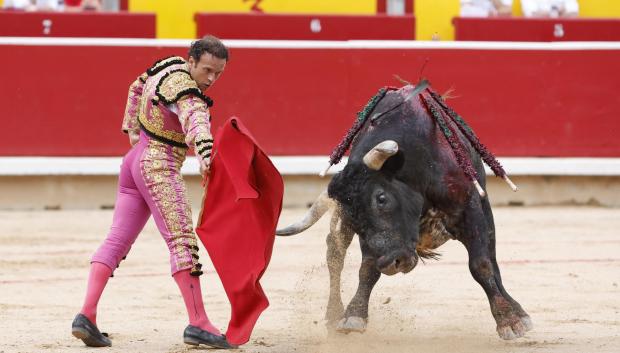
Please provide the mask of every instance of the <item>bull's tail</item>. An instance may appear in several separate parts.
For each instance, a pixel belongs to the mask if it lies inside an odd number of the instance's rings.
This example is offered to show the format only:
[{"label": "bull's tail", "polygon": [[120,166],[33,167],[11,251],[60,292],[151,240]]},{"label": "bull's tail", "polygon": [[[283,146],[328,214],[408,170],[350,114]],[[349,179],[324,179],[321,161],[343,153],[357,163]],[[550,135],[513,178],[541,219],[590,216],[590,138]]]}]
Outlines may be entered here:
[{"label": "bull's tail", "polygon": [[303,232],[314,224],[331,208],[335,207],[335,201],[328,196],[327,191],[323,191],[307,212],[302,220],[286,227],[285,228],[276,230],[276,235],[281,236],[288,236],[297,234]]}]

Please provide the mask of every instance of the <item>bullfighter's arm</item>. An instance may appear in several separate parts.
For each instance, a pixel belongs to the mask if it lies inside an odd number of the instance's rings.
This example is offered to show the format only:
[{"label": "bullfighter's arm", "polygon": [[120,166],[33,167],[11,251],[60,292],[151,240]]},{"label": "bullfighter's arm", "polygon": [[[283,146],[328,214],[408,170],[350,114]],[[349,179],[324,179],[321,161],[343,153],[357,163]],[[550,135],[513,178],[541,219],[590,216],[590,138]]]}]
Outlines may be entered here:
[{"label": "bullfighter's arm", "polygon": [[128,134],[132,145],[136,142],[139,135],[139,129],[138,117],[144,84],[147,77],[146,72],[137,78],[129,87],[128,97],[124,116],[122,124],[122,131]]},{"label": "bullfighter's arm", "polygon": [[210,163],[211,151],[213,143],[213,139],[210,130],[210,114],[208,105],[204,100],[191,94],[183,97],[176,102],[178,110],[178,114],[181,125],[186,135],[186,141],[187,145],[194,148],[197,154],[207,165]]}]

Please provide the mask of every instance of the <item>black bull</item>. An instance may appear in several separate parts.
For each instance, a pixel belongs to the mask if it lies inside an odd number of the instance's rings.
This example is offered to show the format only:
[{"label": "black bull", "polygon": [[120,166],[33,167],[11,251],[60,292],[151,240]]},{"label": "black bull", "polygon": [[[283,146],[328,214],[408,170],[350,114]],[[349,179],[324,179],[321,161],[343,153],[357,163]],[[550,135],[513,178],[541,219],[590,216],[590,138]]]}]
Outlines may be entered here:
[{"label": "black bull", "polygon": [[[335,175],[329,184],[327,193],[322,193],[302,221],[277,231],[277,235],[290,235],[299,233],[312,225],[329,209],[333,209],[330,230],[327,239],[327,261],[330,277],[330,292],[326,315],[328,326],[342,332],[364,331],[368,320],[368,305],[371,292],[382,273],[390,275],[412,271],[420,258],[436,258],[435,249],[451,238],[462,242],[468,251],[470,273],[483,288],[488,298],[499,336],[504,339],[513,339],[522,336],[533,327],[529,316],[507,292],[503,286],[496,258],[494,221],[488,198],[480,196],[455,159],[455,155],[439,127],[434,122],[414,88],[408,85],[396,91],[388,92],[374,108],[372,118],[368,119],[354,140],[348,163],[344,170]],[[362,254],[357,291],[345,311],[340,294],[340,278],[347,249],[356,233],[359,237]],[[480,156],[459,131],[458,136],[477,174],[478,183],[485,188],[485,174]]]}]

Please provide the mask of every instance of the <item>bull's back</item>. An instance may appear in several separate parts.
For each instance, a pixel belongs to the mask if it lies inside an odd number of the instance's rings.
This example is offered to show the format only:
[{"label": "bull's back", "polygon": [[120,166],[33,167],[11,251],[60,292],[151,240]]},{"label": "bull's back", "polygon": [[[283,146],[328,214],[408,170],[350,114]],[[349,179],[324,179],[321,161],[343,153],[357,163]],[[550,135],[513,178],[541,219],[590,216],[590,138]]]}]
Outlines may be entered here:
[{"label": "bull's back", "polygon": [[[361,162],[365,154],[378,144],[386,140],[392,140],[398,142],[399,150],[397,155],[391,158],[402,158],[402,164],[396,173],[396,177],[425,196],[431,203],[444,204],[450,204],[456,202],[464,202],[472,190],[471,182],[467,178],[456,160],[455,154],[441,129],[427,111],[420,99],[417,95],[396,109],[374,121],[368,120],[354,141],[349,158],[353,162]],[[467,152],[483,186],[485,182],[484,168],[478,154],[466,138],[460,131],[456,131],[459,140]],[[379,104],[375,110],[381,112],[380,108],[387,109],[395,102],[388,102],[384,105]]]}]

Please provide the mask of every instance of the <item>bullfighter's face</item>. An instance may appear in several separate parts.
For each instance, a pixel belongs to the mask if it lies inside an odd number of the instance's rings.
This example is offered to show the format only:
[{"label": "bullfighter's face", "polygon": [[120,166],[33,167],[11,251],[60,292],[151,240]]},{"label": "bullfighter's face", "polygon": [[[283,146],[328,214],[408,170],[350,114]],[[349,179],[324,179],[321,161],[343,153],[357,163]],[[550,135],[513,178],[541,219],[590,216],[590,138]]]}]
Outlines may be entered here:
[{"label": "bullfighter's face", "polygon": [[201,55],[200,60],[196,61],[191,55],[188,61],[190,73],[191,77],[196,81],[201,91],[205,92],[209,88],[213,85],[223,72],[228,60],[219,58],[207,52]]}]

